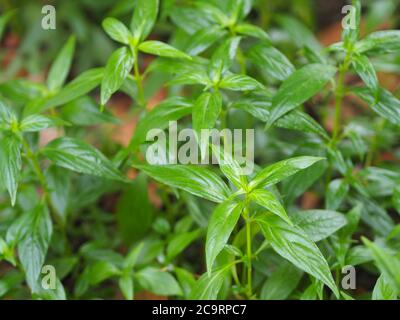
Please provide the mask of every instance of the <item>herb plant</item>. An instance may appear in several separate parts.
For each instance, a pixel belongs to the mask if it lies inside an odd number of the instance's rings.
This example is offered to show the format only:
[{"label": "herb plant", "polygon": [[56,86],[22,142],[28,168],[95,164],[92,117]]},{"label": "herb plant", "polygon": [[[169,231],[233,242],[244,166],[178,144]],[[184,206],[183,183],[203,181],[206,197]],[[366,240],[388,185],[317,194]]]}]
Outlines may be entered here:
[{"label": "herb plant", "polygon": [[[81,45],[72,34],[59,51],[41,83],[19,78],[0,77],[0,293],[0,297],[51,299],[122,298],[128,299],[163,296],[180,299],[397,299],[400,294],[400,189],[399,148],[400,106],[398,81],[390,90],[378,80],[386,73],[399,77],[400,31],[394,29],[374,31],[373,8],[363,13],[360,1],[353,1],[355,26],[343,29],[341,41],[324,47],[302,21],[293,14],[272,14],[262,0],[207,0],[185,1],[132,0],[119,2],[100,25],[115,46],[104,66],[88,69],[69,79]],[[205,147],[218,161],[218,165],[173,164],[149,164],[145,157],[149,144],[146,137],[151,129],[167,129],[171,121],[178,121],[179,128],[192,128],[199,136],[202,129],[255,129],[255,171],[247,175],[235,158],[210,144]],[[130,96],[130,113],[138,121],[128,144],[122,146],[110,140],[108,128],[123,126],[112,112],[114,98]],[[1,13],[0,38],[10,29],[19,10]],[[355,266],[357,289],[343,286],[343,271],[349,266]],[[154,106],[151,98],[158,89],[164,91],[165,99]],[[387,15],[394,15],[397,1],[376,1],[387,4]],[[50,128],[57,138],[43,144],[43,137]],[[311,197],[318,199],[311,207],[303,204]],[[56,276],[52,287],[52,269]],[[366,18],[368,27],[361,28]]]}]

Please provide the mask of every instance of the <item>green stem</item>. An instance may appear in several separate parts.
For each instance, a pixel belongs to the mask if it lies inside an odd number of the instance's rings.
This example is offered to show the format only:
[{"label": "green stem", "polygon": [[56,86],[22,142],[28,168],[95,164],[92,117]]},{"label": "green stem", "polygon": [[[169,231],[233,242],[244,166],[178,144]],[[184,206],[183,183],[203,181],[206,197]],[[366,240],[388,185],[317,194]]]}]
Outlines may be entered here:
[{"label": "green stem", "polygon": [[343,62],[339,67],[339,76],[337,84],[335,91],[335,112],[333,132],[332,139],[332,143],[336,145],[339,134],[341,130],[341,123],[342,103],[345,91],[345,80],[346,74],[348,70],[351,59],[351,54],[347,53],[345,58]]},{"label": "green stem", "polygon": [[34,171],[36,175],[43,190],[43,199],[46,203],[50,211],[55,222],[60,226],[63,235],[66,239],[66,231],[63,223],[58,216],[59,215],[54,214],[53,210],[54,210],[50,197],[50,193],[46,179],[44,175],[40,166],[39,160],[36,154],[32,150],[26,140],[22,137],[21,141],[27,157],[30,161],[32,165]]},{"label": "green stem", "polygon": [[143,78],[141,74],[140,75],[139,64],[139,57],[137,48],[133,48],[130,50],[132,50],[134,57],[134,74],[137,85],[138,95],[138,101],[140,105],[144,108],[146,107],[146,103],[144,94],[143,83]]},{"label": "green stem", "polygon": [[33,151],[31,149],[27,142],[23,137],[22,139],[22,144],[25,150],[26,154],[28,158],[31,162],[33,168],[36,174],[43,189],[43,194],[46,201],[50,200],[49,199],[49,192],[46,180],[42,172],[39,161],[37,157]]},{"label": "green stem", "polygon": [[247,204],[244,213],[245,220],[246,234],[247,259],[247,274],[248,296],[250,299],[253,295],[252,288],[252,256],[251,235],[251,223],[249,215],[248,207]]}]

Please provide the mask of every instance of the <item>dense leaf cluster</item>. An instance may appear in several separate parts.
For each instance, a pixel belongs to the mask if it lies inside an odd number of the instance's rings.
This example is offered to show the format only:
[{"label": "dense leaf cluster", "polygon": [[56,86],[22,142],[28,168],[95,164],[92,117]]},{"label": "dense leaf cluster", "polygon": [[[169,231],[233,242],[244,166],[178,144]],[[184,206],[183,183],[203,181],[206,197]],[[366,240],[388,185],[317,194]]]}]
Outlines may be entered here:
[{"label": "dense leaf cluster", "polygon": [[[361,35],[361,3],[355,0],[356,28],[343,30],[341,41],[324,48],[303,23],[289,14],[277,16],[277,28],[270,32],[254,22],[254,15],[263,12],[256,0],[215,0],[175,1],[137,0],[123,1],[133,14],[126,22],[115,9],[102,23],[103,30],[117,45],[104,66],[87,70],[68,81],[77,45],[75,36],[71,36],[56,56],[43,84],[15,78],[0,83],[0,188],[2,192],[0,208],[0,297],[51,299],[78,298],[133,298],[143,292],[183,299],[288,299],[397,299],[400,294],[400,186],[399,152],[400,102],[397,92],[384,88],[376,72],[399,73],[400,30],[374,31]],[[210,145],[210,150],[219,161],[219,166],[174,164],[150,165],[145,160],[147,131],[156,128],[166,129],[170,121],[178,121],[180,128],[192,128],[197,132],[203,129],[254,128],[256,132],[255,172],[247,176],[234,158]],[[126,147],[99,143],[89,132],[105,136],[106,124],[120,124],[107,108],[117,91],[129,95],[138,120],[133,136]],[[358,274],[370,279],[371,287],[348,290],[341,285],[342,269],[348,265],[355,266]],[[43,289],[42,267],[46,265],[55,266],[57,278],[55,289]],[[153,85],[166,91],[168,97],[152,109],[148,106]],[[0,37],[15,13],[9,12],[0,17]],[[58,137],[43,145],[39,138],[51,127]],[[319,199],[318,204],[306,209],[300,201],[312,195]],[[168,37],[152,35],[158,23],[169,30]],[[354,117],[344,117],[350,106],[358,111]],[[387,161],[379,155],[389,151],[394,161]],[[360,80],[349,83],[349,77]]]}]

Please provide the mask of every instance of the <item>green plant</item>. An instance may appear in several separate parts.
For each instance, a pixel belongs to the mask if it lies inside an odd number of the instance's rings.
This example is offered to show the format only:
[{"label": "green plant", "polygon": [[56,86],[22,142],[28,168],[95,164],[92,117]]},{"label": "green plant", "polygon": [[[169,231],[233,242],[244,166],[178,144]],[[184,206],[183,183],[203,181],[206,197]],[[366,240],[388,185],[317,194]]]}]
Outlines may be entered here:
[{"label": "green plant", "polygon": [[[71,36],[54,60],[44,84],[20,79],[9,80],[0,84],[0,185],[8,192],[11,203],[1,202],[0,258],[14,267],[0,278],[0,296],[29,297],[47,299],[113,297],[120,291],[126,299],[133,299],[134,294],[144,290],[158,295],[189,299],[288,299],[351,299],[355,298],[396,299],[400,294],[400,265],[399,230],[400,196],[398,159],[400,115],[399,92],[392,92],[379,85],[377,70],[399,73],[400,30],[377,31],[360,36],[361,4],[355,0],[356,28],[343,30],[342,41],[323,48],[304,24],[290,16],[278,16],[278,25],[296,40],[294,50],[286,43],[269,35],[252,21],[250,11],[260,12],[263,28],[268,25],[268,17],[260,1],[244,0],[217,1],[213,0],[181,1],[136,0],[129,25],[111,16],[102,22],[103,30],[120,46],[111,54],[104,67],[89,69],[67,82],[74,57],[77,38]],[[175,164],[149,165],[143,158],[149,145],[145,135],[152,129],[166,129],[171,121],[178,121],[181,128],[192,127],[197,135],[204,129],[256,128],[256,171],[247,175],[234,157],[211,144],[205,147],[218,159],[219,166]],[[128,147],[116,145],[103,137],[102,153],[85,139],[89,131],[104,137],[102,123],[120,123],[108,110],[108,100],[118,91],[130,95],[138,122]],[[359,296],[341,286],[342,269],[347,265],[358,266],[374,281],[374,290]],[[42,284],[42,265],[53,265],[57,271],[56,290],[45,290]],[[170,41],[148,40],[158,20],[170,22]],[[302,209],[297,200],[311,189],[320,198],[319,209]],[[162,86],[169,96],[154,108],[150,109],[151,85]],[[350,120],[342,115],[352,104],[369,108]],[[43,146],[38,137],[49,128],[56,128],[57,138]],[[157,207],[151,199],[155,180],[162,206]],[[395,162],[379,160],[380,151],[392,151]],[[327,130],[329,103],[334,103],[332,131]],[[347,81],[349,75],[357,75],[364,84],[356,87]],[[6,13],[0,20],[0,36],[12,16]],[[100,105],[89,94],[100,86]],[[157,56],[149,65],[142,62],[149,55]],[[137,176],[132,180],[128,174],[134,167]],[[227,137],[222,136],[221,142],[227,144]]]}]

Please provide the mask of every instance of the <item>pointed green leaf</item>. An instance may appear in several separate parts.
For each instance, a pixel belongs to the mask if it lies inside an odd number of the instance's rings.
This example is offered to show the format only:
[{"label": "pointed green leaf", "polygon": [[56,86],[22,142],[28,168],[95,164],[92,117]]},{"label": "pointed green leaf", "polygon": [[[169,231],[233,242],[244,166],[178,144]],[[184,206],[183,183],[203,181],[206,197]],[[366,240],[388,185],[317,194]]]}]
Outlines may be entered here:
[{"label": "pointed green leaf", "polygon": [[216,42],[219,39],[223,37],[227,32],[219,26],[213,26],[209,28],[203,28],[199,30],[194,34],[190,37],[185,51],[190,55],[198,55],[203,52]]},{"label": "pointed green leaf", "polygon": [[246,188],[247,184],[247,178],[244,174],[242,169],[239,164],[228,151],[230,150],[225,150],[223,146],[219,146],[212,144],[212,150],[218,161],[219,166],[224,175],[238,188]]},{"label": "pointed green leaf", "polygon": [[278,80],[283,81],[287,79],[295,70],[293,64],[287,59],[285,55],[275,48],[269,45],[270,44],[261,43],[252,47],[247,53],[248,58],[252,62],[258,67],[264,71],[270,76]]},{"label": "pointed green leaf", "polygon": [[319,161],[323,160],[323,158],[317,157],[301,156],[280,161],[265,168],[256,174],[255,178],[251,181],[249,185],[250,189],[261,188],[267,187],[275,184],[292,175],[293,175],[299,171],[309,167],[315,163]]},{"label": "pointed green leaf", "polygon": [[360,41],[356,43],[355,47],[355,51],[359,53],[365,53],[367,52],[371,54],[378,54],[391,53],[400,51],[400,30],[386,30],[384,31],[377,31],[370,34]]},{"label": "pointed green leaf", "polygon": [[219,82],[218,86],[223,89],[227,89],[235,91],[250,91],[259,89],[259,90],[264,88],[264,86],[259,82],[253,78],[245,75],[232,74],[225,77]]},{"label": "pointed green leaf", "polygon": [[334,180],[333,180],[329,183],[326,195],[326,208],[330,210],[335,210],[339,208],[342,202],[347,195],[349,190],[349,184],[343,179],[336,179]]},{"label": "pointed green leaf", "polygon": [[400,272],[399,274],[400,266],[400,258],[388,252],[388,250],[378,246],[374,243],[363,237],[362,240],[371,253],[376,265],[382,273],[384,277],[385,281],[386,281],[394,288],[400,293]]},{"label": "pointed green leaf", "polygon": [[306,113],[296,109],[291,111],[279,119],[275,124],[278,127],[294,130],[302,131],[303,132],[316,134],[325,139],[329,141],[329,136],[326,131],[319,123]]},{"label": "pointed green leaf", "polygon": [[92,90],[100,84],[103,77],[104,69],[102,68],[98,68],[85,71],[64,87],[55,95],[47,100],[43,108],[41,108],[38,110],[30,109],[32,110],[24,110],[24,115],[27,115],[40,112],[46,110],[65,104],[73,100],[86,94]]},{"label": "pointed green leaf", "polygon": [[224,74],[230,67],[236,55],[240,40],[240,37],[235,37],[228,39],[221,45],[217,49],[212,56],[209,66],[209,76],[212,81],[218,82]]},{"label": "pointed green leaf", "polygon": [[344,215],[338,212],[329,210],[307,210],[305,211],[296,212],[292,217],[292,221],[306,233],[312,241],[317,242],[328,237],[346,225],[347,221]]},{"label": "pointed green leaf", "polygon": [[146,136],[149,131],[156,128],[162,130],[169,126],[168,125],[170,121],[176,121],[187,115],[191,114],[193,109],[193,105],[191,101],[180,97],[172,97],[165,100],[154,108],[148,113],[139,121],[135,130],[134,135],[130,143],[130,148],[135,148],[137,147],[146,140]]},{"label": "pointed green leaf", "polygon": [[155,55],[163,57],[174,58],[189,59],[189,60],[193,59],[187,54],[175,48],[170,45],[160,41],[150,40],[151,41],[146,41],[141,43],[138,48],[139,48],[139,50],[146,53]]},{"label": "pointed green leaf", "polygon": [[274,194],[267,190],[263,189],[255,189],[257,190],[253,190],[250,194],[250,198],[254,201],[261,206],[265,208],[272,213],[278,216],[284,220],[291,225],[293,224],[291,220],[289,218],[284,208]]},{"label": "pointed green leaf", "polygon": [[22,164],[21,158],[20,143],[17,137],[11,134],[4,133],[1,140],[0,147],[0,179],[1,185],[5,186],[8,191],[11,198],[11,204],[14,206],[16,199],[19,178],[20,176]]},{"label": "pointed green leaf", "polygon": [[68,75],[71,65],[75,48],[76,39],[75,36],[71,36],[58,55],[55,61],[51,67],[48,75],[47,84],[50,91],[58,89],[63,85]]},{"label": "pointed green leaf", "polygon": [[366,102],[374,111],[382,117],[388,120],[394,124],[400,126],[400,100],[397,98],[390,92],[383,88],[379,88],[378,93],[374,95],[374,92],[367,88],[357,88],[353,90],[356,95]]},{"label": "pointed green leaf", "polygon": [[28,284],[33,292],[35,287],[45,260],[52,233],[52,224],[48,210],[46,206],[42,204],[40,204],[30,212],[25,213],[24,220],[20,234],[20,240],[18,244],[18,255],[25,272]]},{"label": "pointed green leaf", "polygon": [[116,50],[109,59],[105,68],[104,75],[101,85],[101,104],[104,105],[108,101],[112,94],[116,92],[121,87],[132,68],[134,62],[134,58],[131,52],[125,47]]},{"label": "pointed green leaf", "polygon": [[267,126],[271,126],[275,121],[288,112],[299,106],[317,94],[334,76],[336,72],[336,68],[330,65],[314,64],[310,64],[296,71],[284,81],[273,99],[271,113]]},{"label": "pointed green leaf", "polygon": [[268,35],[264,30],[259,27],[258,26],[246,23],[242,23],[237,25],[236,24],[235,31],[239,34],[257,38],[261,40],[267,41],[271,41]]},{"label": "pointed green leaf", "polygon": [[52,161],[58,166],[81,173],[92,175],[109,179],[122,181],[126,182],[126,178],[117,170],[111,161],[106,158],[102,153],[90,145],[82,141],[73,138],[63,137],[52,141],[41,151],[46,157]]},{"label": "pointed green leaf", "polygon": [[197,99],[193,108],[192,118],[193,120],[193,127],[196,132],[200,133],[201,129],[213,129],[218,118],[222,108],[222,96],[218,93],[212,93],[206,92],[202,94]]},{"label": "pointed green leaf", "polygon": [[107,18],[103,21],[102,25],[104,29],[111,38],[116,41],[125,44],[129,44],[129,42],[132,36],[131,32],[128,29],[122,22],[114,18]]},{"label": "pointed green leaf", "polygon": [[219,203],[225,201],[230,193],[229,189],[220,177],[213,172],[204,167],[188,165],[159,165],[155,166],[145,165],[134,165],[134,167],[142,171],[159,182],[175,188],[179,188],[197,196]]},{"label": "pointed green leaf", "polygon": [[135,276],[142,287],[151,292],[156,294],[163,295],[181,295],[182,293],[181,289],[175,278],[168,272],[162,271],[152,267],[148,267],[141,270],[135,274]]},{"label": "pointed green leaf", "polygon": [[314,242],[313,243],[300,227],[291,226],[285,222],[279,217],[272,215],[270,216],[263,214],[256,217],[256,220],[260,227],[265,237],[270,243],[273,249],[284,258],[288,260],[296,266],[320,280],[330,288],[338,298],[339,293],[331,274],[329,266],[324,257]]},{"label": "pointed green leaf", "polygon": [[367,57],[363,55],[354,55],[351,60],[354,68],[357,73],[364,82],[368,88],[375,92],[379,89],[378,79],[375,71],[374,67]]},{"label": "pointed green leaf", "polygon": [[208,273],[211,274],[212,268],[215,260],[218,255],[223,249],[225,245],[226,245],[231,234],[238,221],[240,216],[243,209],[243,206],[239,203],[231,201],[225,201],[218,206],[214,211],[211,217],[208,227],[207,231],[206,248],[206,261]]},{"label": "pointed green leaf", "polygon": [[130,24],[130,28],[134,36],[137,41],[141,41],[145,39],[150,33],[156,21],[157,17],[159,4],[159,0],[137,0],[133,16]]}]

